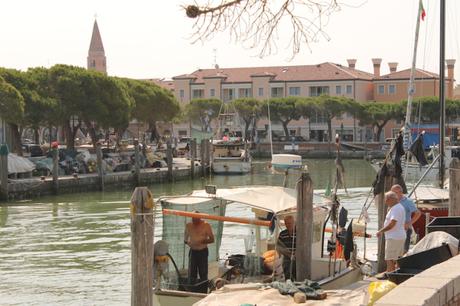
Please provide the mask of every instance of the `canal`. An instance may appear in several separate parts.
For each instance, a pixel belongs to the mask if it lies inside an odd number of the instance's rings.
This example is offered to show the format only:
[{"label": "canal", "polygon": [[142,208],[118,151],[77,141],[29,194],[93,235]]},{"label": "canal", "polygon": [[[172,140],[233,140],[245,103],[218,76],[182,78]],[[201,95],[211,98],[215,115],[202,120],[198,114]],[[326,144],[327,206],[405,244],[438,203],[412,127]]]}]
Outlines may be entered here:
[{"label": "canal", "polygon": [[[130,231],[129,200],[133,189],[107,191],[103,193],[93,192],[39,198],[34,200],[0,204],[0,305],[128,305],[130,301]],[[241,176],[215,176],[211,178],[149,186],[155,197],[187,193],[194,189],[198,189],[207,184],[213,184],[219,187],[257,185],[283,185],[284,175],[271,173],[267,168],[267,161],[256,161],[252,174]],[[344,160],[347,187],[354,188],[349,196],[341,198],[341,202],[349,211],[349,219],[358,216],[376,174],[370,164],[362,160]],[[335,163],[330,160],[306,160],[316,189],[324,189],[329,182],[334,183]],[[243,237],[248,229],[242,225],[228,224],[224,229],[221,255],[231,251],[243,251],[243,242],[236,244],[235,241],[242,241]],[[371,206],[369,212],[372,223],[369,227],[369,232],[375,233],[377,220],[375,207]],[[367,255],[372,258],[376,252],[376,242],[374,237],[367,241]],[[289,177],[288,186],[294,186],[297,177]],[[363,239],[358,237],[357,242],[362,253]],[[236,207],[237,213],[243,215],[247,212],[244,209]],[[155,236],[161,235],[161,227],[155,230]],[[241,239],[225,239],[241,235]]]}]

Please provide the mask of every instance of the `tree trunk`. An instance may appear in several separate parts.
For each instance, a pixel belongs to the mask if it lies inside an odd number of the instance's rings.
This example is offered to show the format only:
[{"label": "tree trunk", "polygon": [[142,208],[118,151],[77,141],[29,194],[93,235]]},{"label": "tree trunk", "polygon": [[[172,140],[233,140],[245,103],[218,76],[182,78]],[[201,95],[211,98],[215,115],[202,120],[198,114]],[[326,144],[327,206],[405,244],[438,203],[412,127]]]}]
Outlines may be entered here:
[{"label": "tree trunk", "polygon": [[285,136],[289,138],[289,134],[288,125],[289,121],[281,121],[285,134]]},{"label": "tree trunk", "polygon": [[157,142],[160,138],[160,134],[159,136],[158,130],[156,125],[156,121],[149,123],[149,129],[151,134],[150,139],[153,143],[156,139]]},{"label": "tree trunk", "polygon": [[243,136],[245,140],[248,140],[249,138],[249,129],[251,121],[250,120],[248,121],[244,120],[245,123],[244,134]]},{"label": "tree trunk", "polygon": [[328,150],[328,154],[331,155],[332,149],[332,118],[330,118],[327,123],[328,127],[328,143],[329,141]]},{"label": "tree trunk", "polygon": [[96,145],[98,141],[98,136],[97,136],[95,127],[90,123],[92,122],[85,122],[86,127],[87,125],[88,131],[88,132],[92,141],[93,148],[96,149]]},{"label": "tree trunk", "polygon": [[39,128],[35,128],[33,129],[34,133],[34,141],[36,144],[40,144],[39,133]]},{"label": "tree trunk", "polygon": [[68,150],[74,150],[75,144],[75,139],[74,134],[70,126],[70,124],[67,120],[63,123],[63,127],[66,141],[66,146]]},{"label": "tree trunk", "polygon": [[22,147],[21,142],[21,135],[19,130],[19,126],[15,124],[11,124],[11,122],[9,125],[12,132],[13,139],[12,140],[12,152],[16,153],[21,156],[23,155]]}]

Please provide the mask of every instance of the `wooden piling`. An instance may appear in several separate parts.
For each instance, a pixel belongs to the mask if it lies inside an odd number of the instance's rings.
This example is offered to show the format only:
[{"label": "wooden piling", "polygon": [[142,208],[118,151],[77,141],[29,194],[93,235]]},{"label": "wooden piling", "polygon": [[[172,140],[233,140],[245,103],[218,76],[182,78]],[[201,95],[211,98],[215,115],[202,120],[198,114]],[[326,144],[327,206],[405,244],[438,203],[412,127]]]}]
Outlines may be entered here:
[{"label": "wooden piling", "polygon": [[212,152],[211,141],[208,139],[206,139],[206,147],[205,145],[206,151],[205,150],[206,162],[207,170],[206,174],[208,175],[211,175],[212,170],[211,167],[211,156]]},{"label": "wooden piling", "polygon": [[134,174],[134,182],[135,186],[139,186],[140,184],[140,157],[139,146],[139,142],[136,138],[134,141],[135,163]]},{"label": "wooden piling", "polygon": [[312,269],[311,265],[312,261],[313,224],[313,184],[308,172],[303,171],[296,187],[297,193],[297,210],[296,233],[296,263],[296,281],[303,281],[306,279],[311,279],[311,273]]},{"label": "wooden piling", "polygon": [[169,138],[167,141],[167,160],[168,172],[167,177],[168,175],[168,181],[172,182],[173,180],[173,155],[171,141]]},{"label": "wooden piling", "polygon": [[97,143],[96,146],[97,165],[98,174],[99,178],[100,190],[103,191],[104,191],[105,186],[104,185],[104,172],[102,163],[103,159],[102,151],[102,147],[101,143]]},{"label": "wooden piling", "polygon": [[460,216],[460,160],[457,158],[453,158],[449,166],[449,209],[448,216]]},{"label": "wooden piling", "polygon": [[190,144],[190,152],[191,170],[191,179],[193,179],[194,178],[195,170],[196,149],[196,139],[191,139]]},{"label": "wooden piling", "polygon": [[53,186],[53,190],[55,194],[58,194],[59,190],[59,150],[57,146],[54,148],[52,148],[53,167],[52,170]]},{"label": "wooden piling", "polygon": [[202,139],[200,145],[200,156],[202,171],[202,177],[205,177],[206,175],[206,160],[205,155],[206,147],[205,149],[206,144],[206,140],[204,139]]},{"label": "wooden piling", "polygon": [[137,187],[134,191],[132,196],[130,205],[131,219],[131,270],[131,306],[152,306],[153,300],[153,235],[154,229],[153,206],[154,206],[153,197],[147,187]]},{"label": "wooden piling", "polygon": [[8,199],[8,156],[9,152],[8,147],[6,144],[2,144],[1,146],[0,144],[0,200],[7,201]]},{"label": "wooden piling", "polygon": [[[385,203],[385,192],[391,189],[392,183],[392,177],[386,175],[384,185],[384,191],[376,196],[376,203],[378,211],[378,229],[383,228],[387,211],[387,207]],[[386,270],[385,253],[385,238],[383,233],[378,239],[378,256],[377,269],[379,273],[380,273]]]}]

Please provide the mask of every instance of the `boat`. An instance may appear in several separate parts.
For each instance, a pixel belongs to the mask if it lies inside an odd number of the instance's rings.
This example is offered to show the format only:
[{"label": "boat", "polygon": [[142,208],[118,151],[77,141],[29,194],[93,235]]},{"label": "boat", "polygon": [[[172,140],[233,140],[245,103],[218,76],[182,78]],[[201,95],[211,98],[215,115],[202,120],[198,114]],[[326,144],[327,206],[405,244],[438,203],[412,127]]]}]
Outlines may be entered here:
[{"label": "boat", "polygon": [[276,170],[297,169],[303,168],[302,167],[302,160],[301,156],[293,154],[273,154],[271,162],[272,167]]},{"label": "boat", "polygon": [[234,129],[237,118],[236,112],[228,112],[228,106],[224,105],[223,104],[224,112],[219,114],[218,118],[219,126],[217,133],[217,139],[212,141],[212,160],[211,164],[212,170],[215,174],[245,174],[250,172],[252,168],[252,157],[249,149],[249,144],[244,137],[234,137],[237,133]]},{"label": "boat", "polygon": [[[162,239],[155,242],[155,250],[159,244],[163,244],[163,254],[169,255],[167,260],[157,260],[158,254],[156,250],[154,269],[156,273],[154,284],[154,305],[168,306],[177,305],[192,305],[207,296],[218,282],[224,280],[226,285],[237,284],[241,285],[259,283],[272,279],[272,272],[268,271],[261,265],[262,255],[268,250],[275,250],[277,238],[282,226],[280,220],[284,215],[296,213],[296,193],[294,189],[276,186],[255,186],[218,189],[214,186],[206,186],[205,190],[197,190],[187,195],[161,197],[158,201],[162,207]],[[313,218],[312,269],[312,280],[317,281],[322,289],[338,289],[363,279],[361,269],[355,264],[348,265],[344,259],[338,258],[333,259],[328,255],[323,254],[325,224],[327,223],[330,207],[320,195],[314,195]],[[216,243],[209,245],[208,274],[210,280],[191,285],[187,282],[188,248],[183,242],[183,235],[187,219],[183,216],[206,218],[213,230]],[[233,253],[223,258],[220,253],[224,228],[233,229],[227,222],[236,222],[247,225],[254,233],[253,239],[243,239],[241,232],[231,236]],[[228,207],[238,205],[239,215],[231,216]],[[252,218],[240,218],[242,208],[252,214]],[[244,261],[243,265],[234,264],[238,257]],[[238,242],[243,253],[236,251]]]}]

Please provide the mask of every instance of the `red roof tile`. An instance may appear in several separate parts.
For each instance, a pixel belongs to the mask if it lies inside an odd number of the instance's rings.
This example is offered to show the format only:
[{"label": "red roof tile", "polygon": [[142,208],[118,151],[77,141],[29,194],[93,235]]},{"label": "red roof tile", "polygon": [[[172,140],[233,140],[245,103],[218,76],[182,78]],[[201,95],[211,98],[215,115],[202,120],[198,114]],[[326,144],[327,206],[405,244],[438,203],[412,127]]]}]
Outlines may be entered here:
[{"label": "red roof tile", "polygon": [[270,76],[274,82],[279,81],[311,81],[334,80],[342,80],[359,79],[372,81],[373,74],[362,71],[337,64],[327,62],[315,65],[287,66],[260,67],[225,68],[211,69],[201,69],[197,70],[191,74],[186,74],[174,77],[173,79],[195,79],[194,83],[203,83],[205,78],[207,78],[218,75],[223,75],[227,76],[224,80],[225,83],[238,83],[251,82],[253,77]]},{"label": "red roof tile", "polygon": [[[391,73],[375,78],[375,80],[409,80],[410,78],[411,69],[407,69],[399,71],[398,71]],[[416,71],[415,78],[418,79],[439,79],[439,75],[434,73],[433,73],[420,69],[417,68]]]},{"label": "red roof tile", "polygon": [[146,81],[151,82],[161,87],[169,90],[174,91],[174,82],[171,80],[167,80],[155,78],[151,79],[143,79],[143,81]]}]

